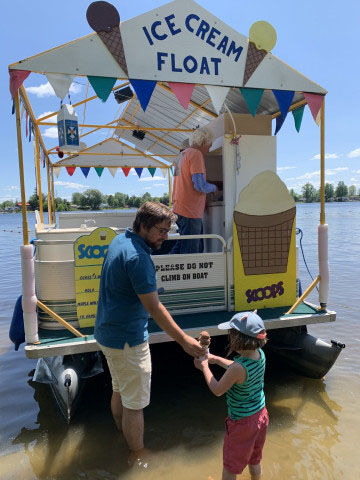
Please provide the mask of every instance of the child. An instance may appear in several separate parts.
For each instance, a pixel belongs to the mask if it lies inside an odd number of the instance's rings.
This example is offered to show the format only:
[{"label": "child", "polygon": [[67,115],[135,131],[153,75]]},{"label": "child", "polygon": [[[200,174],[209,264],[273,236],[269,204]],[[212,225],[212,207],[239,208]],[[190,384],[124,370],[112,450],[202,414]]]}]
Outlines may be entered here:
[{"label": "child", "polygon": [[[255,312],[239,312],[228,322],[220,324],[218,328],[222,330],[229,329],[230,353],[235,352],[239,354],[233,361],[210,354],[204,356],[194,360],[196,368],[202,371],[205,379],[211,391],[217,396],[222,396],[226,391],[226,398],[228,413],[225,423],[226,430],[223,449],[223,467],[222,480],[235,480],[237,474],[241,474],[248,464],[252,480],[260,480],[262,451],[265,441],[268,424],[268,415],[265,405],[265,398],[263,389],[265,366],[265,356],[261,348],[266,344],[266,334],[263,321]],[[209,363],[223,367],[226,371],[219,381],[215,379],[209,367]]]}]

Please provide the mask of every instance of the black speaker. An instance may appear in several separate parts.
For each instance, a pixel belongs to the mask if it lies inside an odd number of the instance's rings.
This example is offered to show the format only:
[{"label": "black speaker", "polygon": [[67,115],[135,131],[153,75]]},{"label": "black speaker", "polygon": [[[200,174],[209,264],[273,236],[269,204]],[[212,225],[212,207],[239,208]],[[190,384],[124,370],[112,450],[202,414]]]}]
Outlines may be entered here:
[{"label": "black speaker", "polygon": [[141,130],[133,130],[132,135],[133,136],[138,139],[141,140],[143,140],[145,136],[146,132]]},{"label": "black speaker", "polygon": [[134,95],[133,92],[129,86],[128,86],[121,89],[115,91],[114,94],[115,100],[116,100],[118,104],[120,104],[131,99]]}]

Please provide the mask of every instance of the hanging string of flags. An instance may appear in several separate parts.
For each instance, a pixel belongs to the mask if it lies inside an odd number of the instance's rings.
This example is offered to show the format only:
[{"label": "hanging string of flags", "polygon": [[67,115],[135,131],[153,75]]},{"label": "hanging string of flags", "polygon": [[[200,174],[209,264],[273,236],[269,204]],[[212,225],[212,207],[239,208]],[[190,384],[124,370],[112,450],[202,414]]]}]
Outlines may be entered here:
[{"label": "hanging string of flags", "polygon": [[[105,167],[79,167],[84,176],[87,178],[91,168],[94,168],[98,176],[101,177]],[[173,175],[173,171],[172,167],[168,168],[164,167],[159,167],[164,178],[167,176],[169,170]],[[64,166],[69,176],[73,175],[77,167],[71,166]],[[115,179],[116,174],[119,169],[118,167],[106,167]],[[57,179],[63,166],[54,166],[53,171]],[[125,177],[127,177],[132,168],[132,167],[119,167],[123,172]],[[133,167],[139,179],[143,172],[144,168],[142,167]],[[147,170],[153,178],[158,167],[148,167]]]}]

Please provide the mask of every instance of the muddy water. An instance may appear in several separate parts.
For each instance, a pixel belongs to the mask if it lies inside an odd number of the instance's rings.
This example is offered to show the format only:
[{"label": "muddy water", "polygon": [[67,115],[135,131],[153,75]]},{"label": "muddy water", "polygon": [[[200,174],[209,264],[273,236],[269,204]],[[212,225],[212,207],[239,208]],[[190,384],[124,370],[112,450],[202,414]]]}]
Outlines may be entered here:
[{"label": "muddy water", "polygon": [[[8,328],[13,306],[20,290],[20,273],[18,247],[22,242],[19,215],[0,215],[0,424],[0,480],[101,479],[196,480],[221,477],[223,426],[226,411],[224,399],[214,397],[205,386],[200,372],[193,370],[188,360],[183,368],[175,361],[164,370],[160,364],[155,370],[152,392],[152,403],[145,411],[146,443],[156,454],[146,470],[128,469],[126,465],[126,449],[123,438],[116,432],[109,408],[110,386],[108,377],[103,375],[90,380],[85,389],[81,409],[71,425],[67,426],[59,415],[47,386],[33,383],[31,377],[36,362],[25,358],[23,348],[16,353],[8,339]],[[360,249],[360,203],[330,204],[327,208],[327,220],[330,225],[330,242],[329,251],[332,280],[329,307],[337,311],[336,323],[309,327],[309,332],[327,341],[334,339],[346,343],[346,348],[323,382],[302,377],[288,371],[285,365],[269,362],[266,378],[266,396],[270,419],[270,426],[263,458],[264,479],[296,479],[347,480],[360,478],[360,457],[358,453],[360,380],[360,297],[357,292],[358,260]],[[319,204],[298,205],[297,225],[304,230],[303,246],[310,270],[316,275],[316,226],[319,214]],[[308,285],[311,280],[302,264],[300,270],[303,287]],[[170,363],[167,356],[163,363]],[[250,478],[246,472],[242,478]]]}]

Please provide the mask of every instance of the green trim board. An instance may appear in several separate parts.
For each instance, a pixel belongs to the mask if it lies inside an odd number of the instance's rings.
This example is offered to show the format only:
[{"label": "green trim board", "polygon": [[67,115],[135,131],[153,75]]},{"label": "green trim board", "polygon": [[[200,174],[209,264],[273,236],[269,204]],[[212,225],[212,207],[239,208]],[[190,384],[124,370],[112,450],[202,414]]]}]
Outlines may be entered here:
[{"label": "green trim board", "polygon": [[[181,314],[173,316],[177,323],[182,329],[197,329],[210,326],[216,327],[220,323],[229,321],[236,312],[230,311],[219,311],[215,312],[208,312],[189,314]],[[41,346],[48,346],[82,342],[81,343],[94,341],[93,327],[77,329],[83,334],[88,336],[84,338],[75,337],[66,329],[50,330],[39,328],[39,338]],[[297,308],[294,313],[287,315],[284,314],[290,307],[282,307],[271,309],[264,309],[258,310],[258,313],[265,322],[267,328],[271,328],[272,319],[289,318],[324,315],[324,312],[319,312],[315,307],[305,303],[301,303]],[[149,331],[150,335],[154,333],[163,332],[152,319],[149,319]],[[304,324],[309,323],[304,318]],[[35,345],[30,347],[38,347]]]}]

